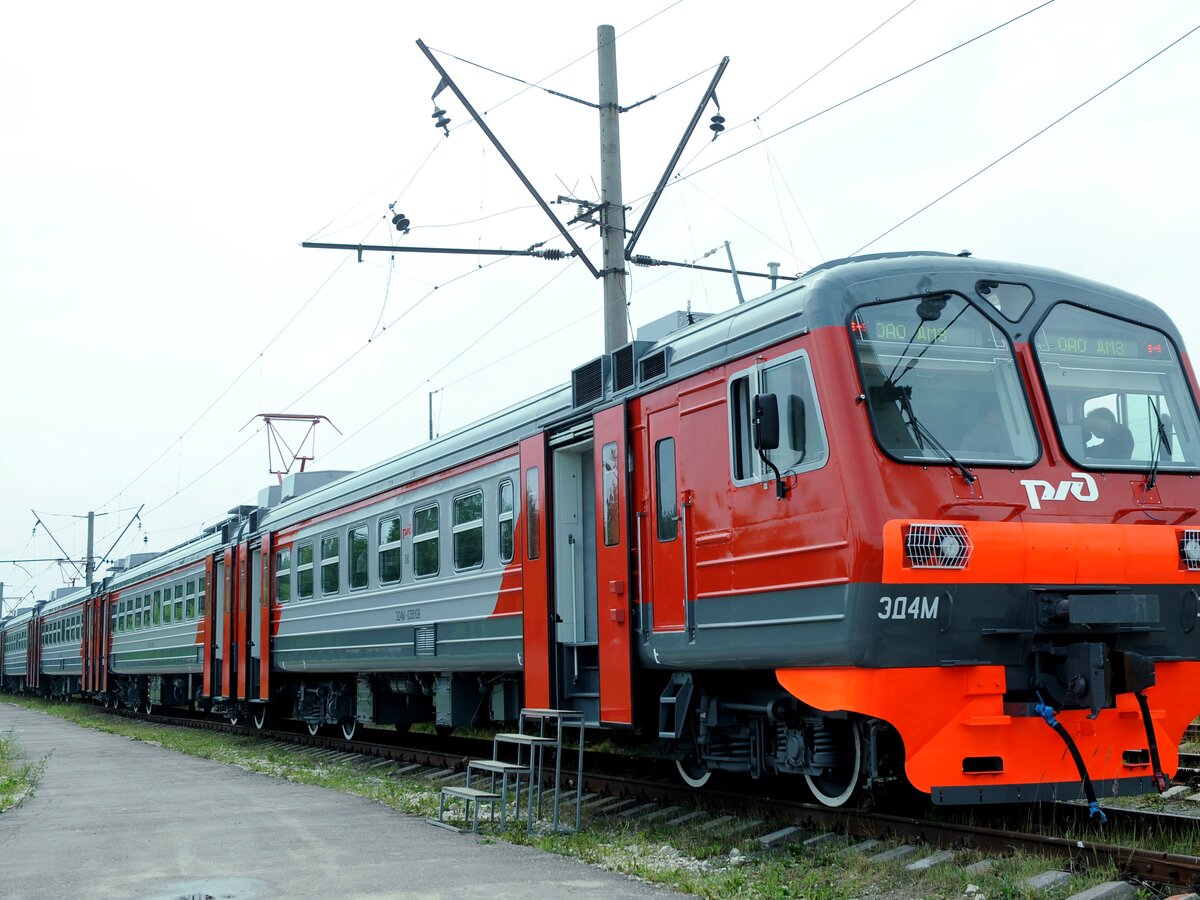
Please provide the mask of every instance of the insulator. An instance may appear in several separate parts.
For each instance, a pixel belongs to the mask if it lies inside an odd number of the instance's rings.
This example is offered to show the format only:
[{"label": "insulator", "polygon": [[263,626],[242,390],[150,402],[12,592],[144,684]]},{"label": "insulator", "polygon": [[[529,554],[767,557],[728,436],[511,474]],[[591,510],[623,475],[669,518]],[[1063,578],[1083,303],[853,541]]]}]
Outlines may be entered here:
[{"label": "insulator", "polygon": [[711,129],[714,133],[714,139],[722,132],[725,130],[725,118],[718,113],[711,117],[710,131]]},{"label": "insulator", "polygon": [[648,267],[658,265],[657,261],[646,255],[634,255],[629,261],[635,265]]},{"label": "insulator", "polygon": [[446,114],[446,110],[436,107],[431,117],[435,119],[435,127],[442,129],[448,137],[448,129],[451,119]]},{"label": "insulator", "polygon": [[403,213],[398,213],[391,219],[392,223],[398,231],[404,232],[408,232],[411,222]]},{"label": "insulator", "polygon": [[539,251],[537,255],[544,259],[555,261],[564,259],[567,255],[563,250],[555,248]]}]

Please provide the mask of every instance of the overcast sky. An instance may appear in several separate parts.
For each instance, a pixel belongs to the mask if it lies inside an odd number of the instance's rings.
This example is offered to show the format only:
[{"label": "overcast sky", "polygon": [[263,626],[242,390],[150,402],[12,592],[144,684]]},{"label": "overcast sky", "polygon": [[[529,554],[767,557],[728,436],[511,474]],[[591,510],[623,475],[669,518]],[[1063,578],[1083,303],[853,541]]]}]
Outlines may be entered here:
[{"label": "overcast sky", "polygon": [[[658,97],[621,115],[625,202],[638,218],[722,56],[731,60],[716,94],[728,129],[712,142],[706,113],[637,248],[652,257],[724,265],[727,240],[739,268],[795,273],[860,250],[933,249],[1049,266],[1136,291],[1167,309],[1193,347],[1200,338],[1200,312],[1188,267],[1200,240],[1200,34],[1194,34],[907,224],[881,236],[1200,24],[1194,1],[1058,0],[903,77],[806,122],[824,110],[1036,7],[1035,2],[941,0],[829,2],[444,3],[9,3],[0,26],[0,297],[5,438],[0,444],[0,560],[60,556],[45,527],[32,534],[34,508],[72,556],[84,556],[86,530],[76,515],[99,511],[96,555],[106,552],[138,506],[146,508],[112,556],[177,545],[271,482],[266,436],[252,420],[263,411],[326,415],[341,432],[319,428],[314,468],[356,469],[424,441],[430,390],[440,433],[568,379],[570,370],[602,352],[601,289],[580,263],[470,256],[367,255],[300,249],[300,241],[391,242],[390,202],[413,222],[402,244],[515,249],[566,244],[448,90],[437,98],[452,120],[448,139],[430,118],[437,74],[414,43],[423,38],[545,198],[598,199],[597,111],[514,80],[596,100],[596,26],[616,26],[621,105]],[[721,310],[737,302],[729,276],[635,267],[629,315],[635,327],[676,309]],[[53,563],[0,564],[6,598],[42,599],[77,573]],[[575,237],[598,264],[597,230],[576,226]],[[748,296],[763,292],[762,281],[743,280]]]}]

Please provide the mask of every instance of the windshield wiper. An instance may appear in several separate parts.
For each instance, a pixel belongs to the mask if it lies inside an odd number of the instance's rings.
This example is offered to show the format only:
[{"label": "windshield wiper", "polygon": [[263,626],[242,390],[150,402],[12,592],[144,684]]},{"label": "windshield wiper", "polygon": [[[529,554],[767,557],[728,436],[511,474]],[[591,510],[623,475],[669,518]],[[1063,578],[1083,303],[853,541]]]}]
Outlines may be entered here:
[{"label": "windshield wiper", "polygon": [[916,416],[911,403],[911,386],[899,386],[889,378],[880,389],[880,397],[887,402],[898,402],[906,423],[912,430],[920,450],[925,450],[922,440],[929,443],[933,449],[939,452],[958,469],[968,484],[974,484],[976,477],[973,472],[950,452]]},{"label": "windshield wiper", "polygon": [[1156,427],[1152,427],[1150,438],[1153,449],[1150,462],[1150,467],[1147,473],[1145,487],[1147,491],[1151,490],[1155,487],[1163,446],[1168,454],[1173,453],[1168,432],[1155,403],[1148,394],[1147,399],[1149,408],[1153,413],[1156,423]]}]

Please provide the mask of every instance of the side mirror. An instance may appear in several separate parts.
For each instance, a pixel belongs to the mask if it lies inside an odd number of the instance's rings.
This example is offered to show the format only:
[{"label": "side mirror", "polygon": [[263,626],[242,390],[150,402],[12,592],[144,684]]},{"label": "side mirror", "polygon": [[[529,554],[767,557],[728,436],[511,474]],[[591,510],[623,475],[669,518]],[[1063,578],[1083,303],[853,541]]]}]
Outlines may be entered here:
[{"label": "side mirror", "polygon": [[753,402],[754,424],[754,445],[757,450],[762,451],[773,450],[779,448],[780,428],[778,401],[776,394],[755,394]]}]

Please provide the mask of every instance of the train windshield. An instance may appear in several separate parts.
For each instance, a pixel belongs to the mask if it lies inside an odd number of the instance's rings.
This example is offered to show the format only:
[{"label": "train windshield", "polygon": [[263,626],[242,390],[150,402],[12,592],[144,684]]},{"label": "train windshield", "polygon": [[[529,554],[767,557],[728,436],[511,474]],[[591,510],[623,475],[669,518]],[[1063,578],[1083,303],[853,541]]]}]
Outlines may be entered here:
[{"label": "train windshield", "polygon": [[877,440],[886,453],[899,460],[969,464],[1030,465],[1036,460],[1039,449],[1031,416],[1008,338],[960,294],[948,294],[906,299],[860,307],[853,315],[850,326]]},{"label": "train windshield", "polygon": [[1194,470],[1200,462],[1200,421],[1173,343],[1162,331],[1062,302],[1053,308],[1034,338],[1035,349],[1064,451],[1081,468],[1119,468],[1177,470]]}]

